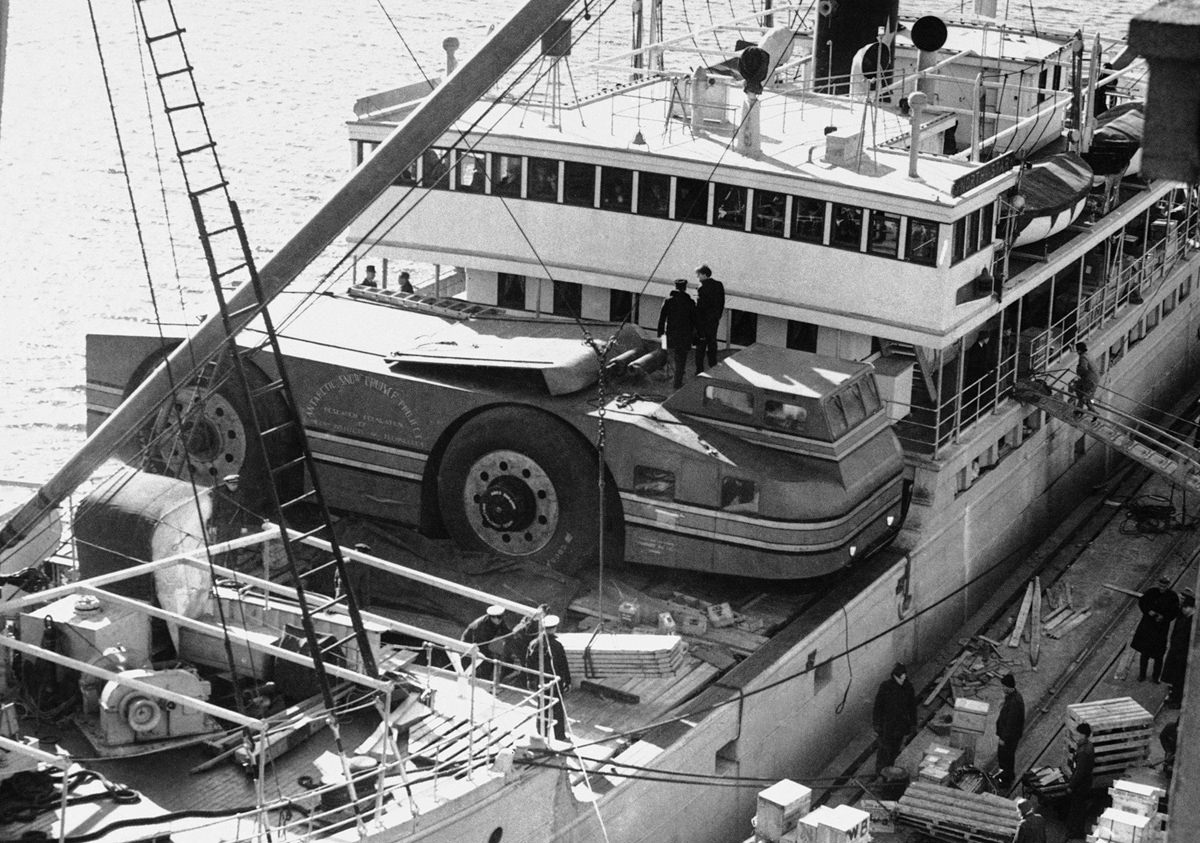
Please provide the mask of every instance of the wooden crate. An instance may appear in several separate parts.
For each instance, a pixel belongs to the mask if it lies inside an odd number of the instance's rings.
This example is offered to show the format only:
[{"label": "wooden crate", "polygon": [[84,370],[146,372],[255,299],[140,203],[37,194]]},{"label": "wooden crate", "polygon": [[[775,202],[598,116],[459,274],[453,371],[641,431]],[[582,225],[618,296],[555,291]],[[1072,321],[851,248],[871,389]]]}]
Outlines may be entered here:
[{"label": "wooden crate", "polygon": [[1145,843],[1146,830],[1150,824],[1150,818],[1126,812],[1113,808],[1107,808],[1098,819],[1093,833],[1103,834],[1116,843]]},{"label": "wooden crate", "polygon": [[955,698],[952,722],[952,729],[981,734],[985,732],[990,708],[986,702],[969,698]]},{"label": "wooden crate", "polygon": [[1108,791],[1111,798],[1113,808],[1130,813],[1150,817],[1159,812],[1160,800],[1167,794],[1163,788],[1121,780],[1117,780]]},{"label": "wooden crate", "polygon": [[1119,772],[1147,759],[1154,734],[1153,716],[1130,697],[1067,705],[1066,737],[1069,765],[1073,768],[1075,750],[1079,742],[1079,735],[1074,729],[1079,723],[1086,722],[1092,727],[1091,741],[1095,751],[1095,774]]},{"label": "wooden crate", "polygon": [[897,822],[920,831],[927,836],[951,843],[1010,843],[1021,820],[1015,802],[992,794],[975,794],[918,781],[911,784],[899,801],[897,807]]},{"label": "wooden crate", "polygon": [[811,789],[791,780],[785,779],[759,792],[757,799],[757,809],[755,821],[756,834],[761,838],[775,843],[779,843],[784,833],[793,828],[800,817],[809,813],[811,805]]}]

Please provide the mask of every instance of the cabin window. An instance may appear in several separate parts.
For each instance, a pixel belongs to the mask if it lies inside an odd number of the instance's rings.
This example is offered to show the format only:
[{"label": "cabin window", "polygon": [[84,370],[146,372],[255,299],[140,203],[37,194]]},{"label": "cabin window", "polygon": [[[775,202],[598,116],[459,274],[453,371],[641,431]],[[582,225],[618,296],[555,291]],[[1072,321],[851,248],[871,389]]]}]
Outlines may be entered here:
[{"label": "cabin window", "polygon": [[722,479],[721,494],[721,509],[730,512],[746,512],[753,513],[758,511],[758,504],[759,496],[756,482],[752,480],[730,477],[726,477]]},{"label": "cabin window", "polygon": [[747,416],[752,416],[754,412],[754,403],[752,394],[743,391],[715,385],[707,385],[704,391],[704,402],[706,406],[713,406],[717,408]]},{"label": "cabin window", "polygon": [[639,172],[638,203],[638,214],[662,218],[668,218],[670,214],[670,177],[664,174]]},{"label": "cabin window", "polygon": [[972,254],[978,251],[979,237],[979,229],[980,215],[978,211],[972,213],[967,217],[966,222],[965,249],[967,254]]},{"label": "cabin window", "polygon": [[1043,65],[1039,73],[1037,85],[1038,90],[1037,97],[1037,104],[1039,105],[1046,100],[1047,94],[1045,90],[1047,81],[1047,75],[1048,75],[1046,67]]},{"label": "cabin window", "polygon": [[673,500],[675,496],[675,476],[673,472],[663,469],[647,466],[637,465],[634,469],[634,493],[644,497],[665,500]]},{"label": "cabin window", "polygon": [[355,141],[356,155],[356,164],[360,165],[377,149],[380,144],[379,142],[363,141]]},{"label": "cabin window", "polygon": [[1164,317],[1172,313],[1176,305],[1176,291],[1172,290],[1164,299],[1162,303],[1162,314]]},{"label": "cabin window", "polygon": [[938,240],[938,224],[932,221],[910,218],[908,222],[908,228],[906,250],[906,259],[912,262],[932,266],[936,265]]},{"label": "cabin window", "polygon": [[865,405],[868,417],[873,414],[883,407],[882,403],[877,390],[877,386],[873,377],[869,377],[857,382],[856,386],[861,392],[862,399]]},{"label": "cabin window", "polygon": [[807,417],[807,410],[800,405],[776,399],[767,399],[764,404],[764,424],[769,427],[790,432],[800,432]]},{"label": "cabin window", "polygon": [[956,221],[953,226],[952,264],[955,264],[961,261],[966,255],[966,219],[963,218]]},{"label": "cabin window", "polygon": [[449,187],[450,157],[450,150],[431,148],[426,150],[422,157],[423,164],[421,186],[427,188],[435,188],[444,189]]},{"label": "cabin window", "polygon": [[862,422],[866,417],[867,413],[860,391],[852,385],[833,397],[834,403],[839,403],[845,416],[847,428],[853,428]]},{"label": "cabin window", "polygon": [[899,216],[876,211],[870,211],[870,232],[868,247],[872,253],[895,258],[898,254],[900,220]]},{"label": "cabin window", "polygon": [[460,151],[456,153],[457,159],[456,189],[460,191],[479,193],[484,192],[486,177],[484,159],[483,155],[470,152]]},{"label": "cabin window", "polygon": [[826,205],[825,201],[802,197],[793,197],[793,205],[791,238],[811,242],[823,242],[824,236]]},{"label": "cabin window", "polygon": [[1178,299],[1181,302],[1187,299],[1190,294],[1192,286],[1192,275],[1190,274],[1180,283]]},{"label": "cabin window", "polygon": [[581,315],[581,307],[582,285],[578,283],[554,280],[552,291],[552,312],[556,315],[577,318]]},{"label": "cabin window", "polygon": [[522,170],[522,157],[498,154],[493,153],[491,164],[491,181],[493,194],[506,197],[517,198],[521,196]]},{"label": "cabin window", "polygon": [[715,189],[713,225],[723,227],[744,230],[746,218],[747,188],[717,183]]},{"label": "cabin window", "polygon": [[609,320],[615,322],[625,322],[637,325],[638,317],[638,306],[640,297],[629,291],[610,289]]},{"label": "cabin window", "polygon": [[575,162],[565,162],[563,204],[593,207],[595,202],[596,169],[594,165]]},{"label": "cabin window", "polygon": [[529,158],[528,198],[543,201],[558,202],[559,161],[540,158]]},{"label": "cabin window", "polygon": [[757,341],[757,314],[752,312],[731,309],[729,323],[729,342],[734,345],[749,346]]},{"label": "cabin window", "polygon": [[1055,91],[1061,90],[1062,86],[1062,65],[1056,63],[1053,68],[1053,79],[1051,87]]},{"label": "cabin window", "polygon": [[840,402],[835,398],[827,401],[824,405],[831,433],[834,439],[836,439],[846,432],[848,428],[846,416],[843,408]]},{"label": "cabin window", "polygon": [[1145,333],[1148,334],[1156,328],[1159,322],[1159,309],[1157,305],[1148,311],[1144,319],[1145,329]]},{"label": "cabin window", "polygon": [[833,226],[831,238],[831,245],[856,250],[860,249],[863,223],[863,208],[834,203],[833,208]]},{"label": "cabin window", "polygon": [[603,167],[601,171],[601,182],[600,207],[607,210],[622,211],[627,212],[631,210],[632,204],[632,196],[633,174],[631,170],[621,168]]},{"label": "cabin window", "polygon": [[989,204],[980,210],[981,220],[978,249],[983,249],[988,247],[992,244],[994,237],[995,204]]},{"label": "cabin window", "polygon": [[680,177],[676,179],[675,214],[675,219],[683,221],[703,224],[707,223],[708,199],[708,183],[700,180]]},{"label": "cabin window", "polygon": [[787,320],[786,348],[816,353],[817,348],[818,326],[814,324],[796,320]]},{"label": "cabin window", "polygon": [[526,296],[525,295],[526,281],[525,276],[507,273],[498,273],[497,280],[497,306],[508,309],[521,310],[525,309]]},{"label": "cabin window", "polygon": [[754,194],[754,207],[751,225],[751,230],[756,233],[777,236],[783,236],[784,230],[786,199],[784,195],[776,192],[755,189]]},{"label": "cabin window", "polygon": [[402,171],[393,182],[394,185],[401,186],[414,186],[418,184],[418,169],[417,162],[413,161],[406,167]]}]

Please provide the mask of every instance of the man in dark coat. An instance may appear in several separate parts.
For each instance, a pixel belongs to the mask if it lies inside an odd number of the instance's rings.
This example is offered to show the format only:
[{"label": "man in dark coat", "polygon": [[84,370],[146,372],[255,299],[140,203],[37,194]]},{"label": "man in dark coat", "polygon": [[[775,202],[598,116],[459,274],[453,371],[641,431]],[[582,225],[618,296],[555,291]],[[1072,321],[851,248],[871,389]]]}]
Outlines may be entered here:
[{"label": "man in dark coat", "polygon": [[1160,577],[1157,585],[1144,592],[1138,602],[1142,617],[1135,631],[1131,644],[1132,648],[1140,653],[1138,681],[1145,681],[1148,662],[1153,661],[1151,680],[1156,683],[1160,680],[1161,661],[1167,646],[1170,626],[1180,610],[1177,594],[1171,590],[1169,577]]},{"label": "man in dark coat", "polygon": [[[482,655],[498,661],[503,661],[505,656],[505,638],[510,634],[511,630],[505,620],[503,606],[493,605],[487,609],[486,613],[473,621],[466,627],[460,639],[464,642],[477,645]],[[495,665],[493,661],[481,659],[475,671],[478,677],[485,680],[491,680],[495,673]]]},{"label": "man in dark coat", "polygon": [[[538,726],[540,734],[547,736],[550,729],[550,719],[548,714],[553,716],[553,731],[555,738],[561,741],[566,741],[566,719],[563,695],[571,686],[572,682],[569,665],[564,648],[555,634],[559,621],[556,615],[546,615],[542,622],[543,634],[531,641],[527,650],[526,667],[530,670],[542,675],[550,682],[549,702],[542,702],[539,706]],[[531,675],[531,682],[538,683],[538,677]]]},{"label": "man in dark coat", "polygon": [[674,283],[674,289],[663,305],[658,322],[657,335],[666,337],[666,347],[672,356],[674,368],[674,389],[682,388],[686,363],[696,335],[696,305],[686,291],[687,279],[677,279]]},{"label": "man in dark coat", "polygon": [[1078,342],[1076,348],[1078,357],[1076,371],[1076,378],[1071,384],[1079,409],[1075,415],[1081,415],[1082,411],[1092,409],[1095,394],[1099,384],[1099,374],[1095,365],[1087,355],[1088,348],[1085,342]]},{"label": "man in dark coat", "polygon": [[916,709],[915,692],[907,677],[907,670],[904,664],[896,663],[889,678],[880,684],[875,699],[873,713],[873,726],[877,736],[876,773],[880,773],[886,767],[893,766],[904,740],[916,727]]},{"label": "man in dark coat", "polygon": [[1022,696],[1016,689],[1014,676],[1007,672],[1001,680],[1005,695],[996,724],[996,732],[998,740],[998,762],[1000,770],[997,781],[1004,787],[1010,786],[1015,779],[1015,755],[1018,743],[1023,733],[1025,718],[1025,708]]},{"label": "man in dark coat", "polygon": [[1013,843],[1047,843],[1045,819],[1039,813],[1035,811],[1033,803],[1029,799],[1020,798],[1016,802],[1021,818]]},{"label": "man in dark coat", "polygon": [[1080,723],[1076,728],[1079,740],[1074,753],[1072,774],[1067,784],[1069,802],[1066,825],[1067,838],[1083,838],[1087,832],[1085,827],[1090,799],[1095,759],[1094,749],[1090,739],[1092,729],[1088,723]]},{"label": "man in dark coat", "polygon": [[1180,609],[1172,628],[1161,674],[1162,681],[1170,685],[1170,690],[1165,704],[1172,709],[1181,707],[1188,657],[1191,645],[1192,621],[1195,612],[1196,598],[1191,588],[1185,588],[1180,603]]},{"label": "man in dark coat", "polygon": [[717,335],[720,321],[725,305],[725,294],[724,285],[712,276],[711,268],[705,264],[698,267],[695,272],[700,286],[697,295],[697,342],[695,356],[696,375],[704,371],[706,358],[709,368],[717,364]]}]

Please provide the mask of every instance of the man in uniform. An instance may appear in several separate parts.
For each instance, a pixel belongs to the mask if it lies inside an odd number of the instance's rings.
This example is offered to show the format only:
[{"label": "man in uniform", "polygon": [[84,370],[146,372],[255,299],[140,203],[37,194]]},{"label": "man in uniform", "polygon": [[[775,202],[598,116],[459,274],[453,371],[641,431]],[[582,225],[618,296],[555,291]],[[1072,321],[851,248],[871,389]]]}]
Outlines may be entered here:
[{"label": "man in uniform", "polygon": [[674,283],[674,289],[663,305],[658,322],[657,335],[666,337],[666,348],[671,356],[674,369],[674,388],[678,389],[682,387],[689,352],[692,347],[696,334],[696,305],[687,292],[687,279],[677,279]]},{"label": "man in uniform", "polygon": [[1076,416],[1080,416],[1084,410],[1092,409],[1093,402],[1099,383],[1099,374],[1094,364],[1087,355],[1088,346],[1083,342],[1078,342],[1076,348],[1078,357],[1076,372],[1076,378],[1071,384],[1079,408],[1076,412]]},{"label": "man in uniform", "polygon": [[704,371],[706,359],[709,368],[717,364],[717,334],[721,317],[725,307],[725,294],[724,285],[712,276],[711,269],[706,263],[696,268],[695,272],[699,285],[697,296],[697,333],[695,357],[696,375]]},{"label": "man in uniform", "polygon": [[538,724],[540,733],[546,737],[550,724],[546,709],[553,715],[553,734],[558,741],[566,741],[566,718],[562,695],[571,687],[571,676],[565,650],[555,634],[560,619],[555,615],[546,615],[542,622],[542,634],[530,642],[526,657],[526,667],[535,674],[530,676],[530,682],[537,684],[540,674],[549,684],[549,704],[543,701],[539,706]]},{"label": "man in uniform", "polygon": [[1139,599],[1139,607],[1142,617],[1135,631],[1131,645],[1140,655],[1138,681],[1146,681],[1148,662],[1153,662],[1151,681],[1157,683],[1160,678],[1162,658],[1167,647],[1170,625],[1179,613],[1179,599],[1171,587],[1170,579],[1164,576],[1159,578],[1157,585],[1146,590]]},{"label": "man in uniform", "polygon": [[1090,799],[1095,758],[1094,749],[1090,739],[1092,729],[1087,722],[1079,724],[1076,728],[1079,739],[1074,755],[1074,764],[1073,771],[1067,785],[1069,802],[1066,825],[1067,839],[1083,838],[1087,832],[1085,827]]},{"label": "man in uniform", "polygon": [[1034,808],[1032,801],[1021,797],[1016,803],[1021,816],[1021,820],[1013,843],[1046,843],[1046,826],[1044,818]]},{"label": "man in uniform", "polygon": [[876,771],[879,775],[885,767],[893,766],[904,740],[916,728],[916,706],[914,689],[908,680],[906,666],[902,663],[896,663],[889,678],[879,685],[875,699],[873,714],[873,726],[876,733],[878,746],[876,762]]},{"label": "man in uniform", "polygon": [[503,661],[505,653],[505,638],[512,632],[504,617],[504,607],[497,605],[490,605],[484,615],[477,618],[468,625],[461,636],[463,642],[477,645],[480,651],[488,659],[482,659],[476,669],[476,675],[483,680],[491,680],[495,674],[495,664],[492,660]]},{"label": "man in uniform", "polygon": [[1001,680],[1005,695],[996,724],[996,732],[998,740],[998,762],[1000,770],[998,780],[1003,787],[1009,787],[1015,779],[1015,755],[1018,743],[1023,733],[1025,717],[1025,708],[1022,696],[1017,690],[1013,673],[1006,673]]}]

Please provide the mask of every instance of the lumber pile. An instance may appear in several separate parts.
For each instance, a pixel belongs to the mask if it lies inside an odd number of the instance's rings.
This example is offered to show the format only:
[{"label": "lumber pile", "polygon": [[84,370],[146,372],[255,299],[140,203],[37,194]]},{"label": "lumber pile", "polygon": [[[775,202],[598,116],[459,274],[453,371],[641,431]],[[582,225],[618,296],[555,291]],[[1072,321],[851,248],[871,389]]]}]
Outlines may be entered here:
[{"label": "lumber pile", "polygon": [[556,636],[564,648],[572,676],[593,679],[621,676],[672,677],[684,663],[685,646],[682,638],[677,635],[626,633],[560,633]]},{"label": "lumber pile", "polygon": [[1067,705],[1066,735],[1069,763],[1073,766],[1074,753],[1079,741],[1075,726],[1086,721],[1092,728],[1091,740],[1095,751],[1094,773],[1098,776],[1108,773],[1120,773],[1130,766],[1145,760],[1148,756],[1153,733],[1153,716],[1129,697]]},{"label": "lumber pile", "polygon": [[1091,843],[1167,843],[1167,815],[1159,810],[1161,800],[1165,795],[1165,791],[1158,787],[1119,780],[1108,789],[1113,803],[1098,819],[1087,840]]},{"label": "lumber pile", "polygon": [[897,822],[917,830],[925,836],[950,843],[1011,843],[1021,818],[1014,802],[992,794],[969,793],[921,781],[917,781],[910,785],[897,804]]}]

